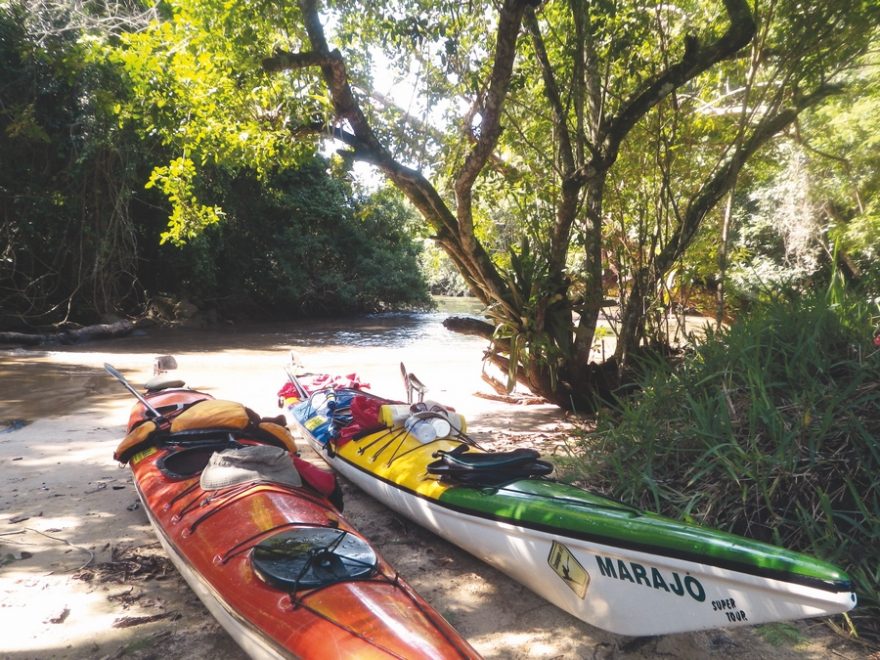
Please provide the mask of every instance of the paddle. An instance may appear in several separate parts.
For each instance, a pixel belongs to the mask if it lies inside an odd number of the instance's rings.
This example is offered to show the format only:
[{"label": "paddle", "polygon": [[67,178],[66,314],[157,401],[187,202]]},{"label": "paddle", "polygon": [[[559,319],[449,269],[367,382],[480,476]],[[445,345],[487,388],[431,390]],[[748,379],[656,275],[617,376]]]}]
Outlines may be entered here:
[{"label": "paddle", "polygon": [[296,389],[301,400],[305,400],[309,399],[309,395],[298,379],[295,372],[299,364],[292,350],[290,353],[290,365],[285,367],[285,371],[290,381]]},{"label": "paddle", "polygon": [[305,401],[309,399],[309,395],[296,376],[293,371],[292,368],[286,367],[285,370],[291,383],[293,384],[301,400]]},{"label": "paddle", "polygon": [[133,394],[152,416],[157,423],[161,423],[165,421],[161,413],[152,406],[125,378],[121,373],[108,363],[104,363],[104,368],[109,374],[115,378],[132,394]]}]

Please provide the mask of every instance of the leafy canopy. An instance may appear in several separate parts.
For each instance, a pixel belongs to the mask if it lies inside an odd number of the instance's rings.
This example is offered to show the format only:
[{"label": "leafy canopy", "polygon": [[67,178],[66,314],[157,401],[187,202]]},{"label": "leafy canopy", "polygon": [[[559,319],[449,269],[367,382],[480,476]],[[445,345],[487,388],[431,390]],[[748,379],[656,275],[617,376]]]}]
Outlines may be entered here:
[{"label": "leafy canopy", "polygon": [[142,32],[124,34],[118,46],[108,48],[108,55],[125,69],[135,94],[134,101],[116,106],[121,122],[133,121],[148,135],[154,136],[179,156],[153,170],[148,185],[160,188],[174,207],[164,239],[179,244],[196,236],[204,227],[218,222],[223,212],[217,205],[202,202],[205,193],[199,190],[200,168],[208,165],[232,170],[249,166],[262,178],[275,168],[296,165],[315,153],[315,139],[292,137],[291,117],[321,113],[326,101],[312,84],[263,74],[259,61],[274,44],[289,42],[293,37],[289,26],[297,25],[295,12],[272,3],[184,0],[167,3],[168,15],[153,22]]}]

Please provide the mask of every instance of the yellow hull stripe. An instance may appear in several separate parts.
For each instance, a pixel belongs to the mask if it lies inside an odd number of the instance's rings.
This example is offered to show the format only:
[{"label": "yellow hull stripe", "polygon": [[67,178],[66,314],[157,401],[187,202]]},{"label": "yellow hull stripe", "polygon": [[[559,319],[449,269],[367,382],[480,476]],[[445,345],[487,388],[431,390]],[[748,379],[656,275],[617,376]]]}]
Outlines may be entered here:
[{"label": "yellow hull stripe", "polygon": [[354,441],[349,441],[337,449],[336,453],[342,458],[368,472],[429,498],[436,499],[451,486],[441,482],[434,476],[427,473],[426,466],[437,459],[432,455],[439,450],[450,451],[462,443],[456,439],[439,440],[424,444],[400,428],[378,432]]}]

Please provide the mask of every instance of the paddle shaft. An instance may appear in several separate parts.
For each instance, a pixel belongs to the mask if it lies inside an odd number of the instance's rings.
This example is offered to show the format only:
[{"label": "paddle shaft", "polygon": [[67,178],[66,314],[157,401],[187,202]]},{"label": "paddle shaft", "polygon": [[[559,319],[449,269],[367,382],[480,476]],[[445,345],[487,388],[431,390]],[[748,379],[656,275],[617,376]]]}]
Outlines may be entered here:
[{"label": "paddle shaft", "polygon": [[299,395],[301,400],[307,400],[309,397],[309,395],[298,379],[294,372],[295,367],[291,364],[290,368],[286,368],[285,370],[291,383],[293,384],[297,391]]},{"label": "paddle shaft", "polygon": [[134,395],[143,406],[151,413],[155,420],[161,421],[163,418],[160,412],[152,406],[125,378],[121,373],[108,363],[104,363],[104,367],[106,371],[120,382],[130,393]]}]

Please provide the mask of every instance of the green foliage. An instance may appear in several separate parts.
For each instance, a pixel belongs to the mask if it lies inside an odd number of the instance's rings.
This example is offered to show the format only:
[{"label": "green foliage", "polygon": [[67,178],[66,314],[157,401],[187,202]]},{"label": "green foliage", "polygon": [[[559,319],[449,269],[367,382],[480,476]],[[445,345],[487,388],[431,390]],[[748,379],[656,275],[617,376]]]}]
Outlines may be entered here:
[{"label": "green foliage", "polygon": [[804,153],[807,157],[813,196],[821,206],[820,221],[828,225],[829,240],[839,251],[869,295],[880,296],[880,254],[878,250],[880,231],[880,132],[875,118],[880,114],[880,31],[873,30],[873,47],[848,74],[849,91],[806,116],[802,129]]},{"label": "green foliage", "polygon": [[167,4],[168,15],[139,32],[126,34],[105,48],[105,56],[125,70],[133,93],[131,100],[116,107],[121,122],[133,122],[147,135],[155,137],[175,155],[166,165],[158,165],[149,179],[166,194],[173,210],[163,239],[181,244],[218,220],[222,211],[204,195],[210,186],[203,179],[203,168],[246,169],[266,178],[280,166],[292,166],[315,153],[315,140],[293,140],[290,121],[297,114],[304,119],[324,115],[327,109],[322,93],[305,82],[264,75],[259,61],[275,46],[296,37],[295,8],[208,0],[179,0]]},{"label": "green foliage", "polygon": [[[877,249],[880,226],[878,207],[880,181],[876,147],[880,138],[874,118],[880,110],[880,70],[877,47],[880,32],[875,27],[854,33],[852,41],[841,44],[842,52],[861,47],[866,51],[832,78],[839,91],[822,104],[803,113],[794,132],[765,151],[762,158],[756,160],[737,197],[735,229],[731,249],[730,292],[746,300],[769,295],[781,287],[790,286],[807,289],[827,279],[833,253],[846,266],[850,283],[870,299],[880,295],[880,271]],[[816,76],[815,67],[833,55],[824,42],[821,48],[807,58],[802,76]],[[829,24],[842,19],[834,6],[826,7],[835,17]],[[806,24],[815,19],[800,18]]]},{"label": "green foliage", "polygon": [[461,297],[470,295],[468,284],[456,269],[453,263],[446,254],[430,240],[425,238],[420,263],[420,269],[424,273],[431,293],[435,295]]},{"label": "green foliage", "polygon": [[836,289],[834,305],[820,295],[775,299],[725,330],[707,335],[678,365],[660,359],[644,362],[639,394],[601,417],[598,431],[584,439],[582,448],[590,458],[578,464],[583,479],[620,499],[813,554],[843,566],[856,582],[860,605],[852,619],[876,636],[880,610],[880,591],[875,558],[880,545],[880,392],[880,351],[871,341],[880,317],[880,310],[844,296]]},{"label": "green foliage", "polygon": [[0,9],[0,78],[3,82],[0,109],[0,196],[0,324],[10,327],[46,326],[67,322],[90,322],[138,302],[135,280],[135,231],[129,209],[137,195],[148,169],[143,164],[150,150],[131,131],[118,127],[112,108],[127,92],[114,67],[90,57],[90,43],[79,41],[77,31],[58,30],[41,36],[32,30],[34,23],[57,20],[47,8],[7,2]]},{"label": "green foliage", "polygon": [[790,648],[809,641],[802,630],[795,625],[785,622],[779,622],[759,626],[758,634],[770,644],[777,647]]},{"label": "green foliage", "polygon": [[166,246],[159,254],[154,270],[162,275],[155,285],[158,290],[181,291],[204,306],[215,308],[227,317],[270,318],[282,319],[318,314],[333,314],[380,310],[388,307],[427,306],[429,302],[425,283],[418,268],[419,245],[408,236],[407,229],[413,217],[396,196],[386,191],[364,198],[354,197],[341,180],[331,178],[323,161],[317,160],[300,168],[273,173],[266,181],[247,171],[231,177],[216,172],[210,193],[222,201],[226,216],[223,222],[209,227],[182,247]]},{"label": "green foliage", "polygon": [[737,231],[731,246],[735,259],[729,271],[730,292],[746,300],[767,296],[787,287],[810,288],[813,284],[812,280],[828,262],[823,229],[815,202],[810,195],[810,184],[804,152],[793,144],[787,143],[780,146],[775,155],[779,173],[772,179],[753,189],[746,199],[741,200]]},{"label": "green foliage", "polygon": [[[562,93],[560,113],[578,144],[577,167],[609,184],[581,194],[582,211],[557,226],[561,190],[575,179],[562,168],[559,139],[535,44],[523,34],[503,112],[505,129],[474,190],[475,206],[459,227],[470,227],[493,263],[467,273],[501,271],[491,286],[471,280],[473,291],[492,291],[500,308],[506,308],[508,295],[494,290],[496,281],[515,282],[510,255],[525,238],[553,272],[537,281],[538,290],[511,293],[526,305],[505,314],[506,333],[530,346],[524,354],[548,374],[571,359],[571,338],[589,345],[593,318],[575,334],[571,311],[596,316],[603,295],[595,264],[604,260],[618,275],[617,295],[641,314],[625,314],[627,324],[662,315],[672,302],[674,290],[713,279],[714,240],[702,236],[689,263],[655,267],[656,256],[679,237],[683,208],[763,119],[817,90],[866,45],[864,22],[871,8],[857,0],[806,9],[792,0],[779,0],[755,7],[760,36],[750,57],[730,58],[670,94],[642,118],[617,152],[589,161],[601,151],[602,131],[652,79],[696,44],[708,44],[728,27],[723,3],[691,0],[680,5],[624,5],[619,3],[543,2],[537,13],[548,59]],[[337,117],[344,103],[333,104],[314,61],[302,55],[312,50],[298,4],[174,0],[164,5],[165,16],[144,30],[124,35],[107,53],[126,70],[135,94],[118,108],[120,120],[134,122],[166,147],[170,156],[157,165],[149,181],[165,193],[172,209],[163,239],[179,244],[191,240],[227,212],[211,180],[215,171],[252,173],[261,180],[309,158],[333,131],[353,129],[355,113]],[[457,176],[481,128],[499,10],[497,4],[392,0],[372,3],[321,2],[320,16],[373,133],[345,156],[413,167],[434,180],[433,189],[451,210],[458,204],[449,185]],[[277,49],[300,55],[290,68],[274,75],[264,73],[260,63]],[[404,82],[407,92],[386,96],[390,76]],[[374,134],[388,154],[369,154]],[[629,289],[635,275],[652,281]],[[628,336],[644,336],[641,327]]]},{"label": "green foliage", "polygon": [[[608,259],[624,280],[666,245],[680,221],[684,203],[696,194],[698,185],[712,173],[761,120],[797,103],[813,90],[835,88],[837,93],[800,121],[753,156],[737,178],[727,262],[735,266],[728,275],[720,271],[723,208],[710,209],[695,240],[674,268],[697,284],[713,287],[724,277],[729,304],[736,306],[790,284],[808,288],[827,266],[830,242],[826,232],[837,204],[818,191],[827,186],[822,170],[841,169],[858,145],[855,136],[868,143],[877,126],[864,104],[868,88],[863,79],[876,79],[877,69],[867,71],[864,61],[877,60],[868,44],[877,38],[876,26],[878,5],[855,0],[819,6],[781,0],[753,6],[759,30],[748,51],[719,65],[662,103],[637,126],[610,175],[605,207],[610,220],[606,237]],[[877,170],[870,167],[851,167],[839,181],[852,203],[855,180]],[[672,19],[659,39],[661,49],[679,38]],[[838,127],[814,119],[846,110]],[[853,241],[862,242],[871,223],[853,225]],[[658,290],[644,309],[668,309]],[[859,265],[870,271],[870,260],[859,260]],[[872,152],[868,145],[862,156]]]},{"label": "green foliage", "polygon": [[554,291],[545,255],[532,249],[530,242],[523,238],[518,249],[508,249],[509,267],[506,274],[508,288],[511,293],[514,307],[520,313],[519,317],[512,317],[508,308],[499,304],[489,306],[485,315],[496,325],[495,338],[508,346],[509,363],[507,388],[512,390],[516,380],[516,370],[520,368],[527,369],[536,364],[547,370],[549,378],[555,388],[559,375],[559,369],[567,358],[571,358],[572,340],[570,310],[564,302],[564,295],[559,285]]},{"label": "green foliage", "polygon": [[155,167],[145,187],[146,188],[158,187],[167,197],[172,206],[172,214],[169,220],[170,229],[161,235],[161,242],[171,241],[178,245],[183,245],[185,241],[193,239],[207,227],[219,222],[224,213],[219,206],[206,206],[200,203],[193,189],[193,181],[196,175],[194,163],[189,158],[178,158],[171,161],[168,166]]},{"label": "green foliage", "polygon": [[[247,11],[222,3],[183,2],[162,7],[170,13],[140,31],[110,33],[102,25],[131,25],[135,22],[103,21],[100,7],[76,12],[7,2],[0,10],[0,73],[4,82],[0,113],[0,310],[0,327],[21,329],[68,322],[93,323],[108,314],[136,314],[159,292],[239,317],[245,311],[277,317],[423,304],[428,300],[416,261],[417,247],[407,236],[413,219],[396,198],[385,193],[357,198],[344,183],[329,180],[326,163],[312,162],[315,140],[293,140],[290,125],[291,84],[262,75],[259,62],[270,43],[257,38],[257,28],[281,35],[279,15],[249,4]],[[317,112],[324,102],[312,98],[310,108]]]}]

